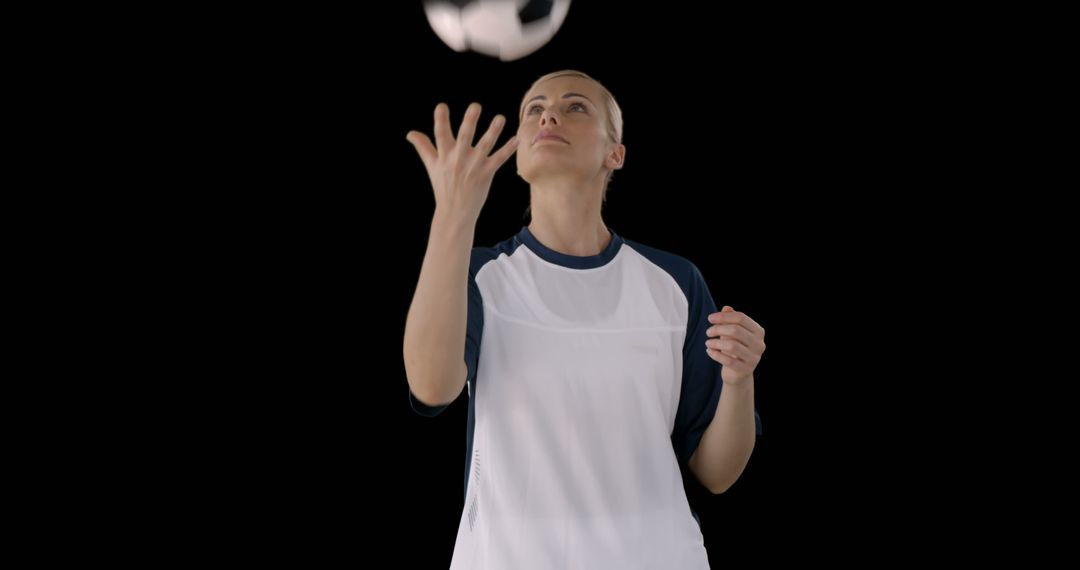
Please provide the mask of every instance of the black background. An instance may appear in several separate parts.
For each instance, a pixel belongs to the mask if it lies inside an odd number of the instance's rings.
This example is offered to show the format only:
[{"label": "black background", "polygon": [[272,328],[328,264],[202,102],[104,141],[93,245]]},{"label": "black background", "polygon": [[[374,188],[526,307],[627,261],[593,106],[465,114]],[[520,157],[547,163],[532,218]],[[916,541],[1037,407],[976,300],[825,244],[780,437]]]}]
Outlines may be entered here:
[{"label": "black background", "polygon": [[[829,550],[836,535],[855,533],[861,519],[841,515],[839,527],[821,524],[824,516],[868,507],[850,493],[881,467],[865,460],[856,418],[884,404],[852,378],[871,372],[847,338],[885,302],[879,284],[890,278],[879,262],[897,247],[883,230],[889,208],[902,208],[907,198],[893,191],[909,182],[897,159],[895,134],[913,108],[896,104],[905,86],[891,81],[888,52],[859,50],[859,37],[874,27],[838,32],[830,14],[694,6],[689,3],[612,3],[575,0],[560,33],[542,50],[514,63],[450,50],[430,31],[420,2],[397,2],[339,12],[235,15],[200,57],[201,67],[177,70],[175,131],[190,144],[173,179],[192,188],[202,215],[191,226],[199,245],[192,299],[212,301],[214,324],[201,327],[199,362],[226,379],[198,396],[207,415],[181,509],[206,504],[205,524],[262,553],[410,560],[420,569],[448,566],[464,496],[465,398],[434,420],[410,411],[400,350],[405,318],[423,256],[434,201],[422,163],[404,137],[410,128],[430,132],[434,105],[447,101],[455,129],[468,102],[481,102],[484,123],[497,112],[509,117],[508,138],[522,96],[536,77],[556,69],[579,68],[604,83],[621,103],[625,121],[626,164],[611,184],[604,221],[624,237],[687,257],[701,269],[717,302],[748,313],[766,328],[768,349],[756,374],[756,398],[764,429],[746,473],[727,493],[713,497],[687,480],[714,567],[745,556],[763,563],[786,556],[785,546]],[[529,194],[510,164],[498,173],[477,229],[476,244],[491,245],[519,231]]]}]

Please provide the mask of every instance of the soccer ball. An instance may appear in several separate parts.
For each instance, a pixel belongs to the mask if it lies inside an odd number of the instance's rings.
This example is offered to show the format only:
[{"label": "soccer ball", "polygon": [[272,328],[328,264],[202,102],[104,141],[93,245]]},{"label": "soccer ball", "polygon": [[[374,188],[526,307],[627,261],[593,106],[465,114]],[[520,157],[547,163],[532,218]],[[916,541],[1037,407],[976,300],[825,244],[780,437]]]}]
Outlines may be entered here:
[{"label": "soccer ball", "polygon": [[439,38],[451,48],[460,52],[468,50],[499,58],[504,61],[515,60],[535,52],[552,38],[561,26],[567,14],[571,0],[425,0],[424,7],[428,21]]}]

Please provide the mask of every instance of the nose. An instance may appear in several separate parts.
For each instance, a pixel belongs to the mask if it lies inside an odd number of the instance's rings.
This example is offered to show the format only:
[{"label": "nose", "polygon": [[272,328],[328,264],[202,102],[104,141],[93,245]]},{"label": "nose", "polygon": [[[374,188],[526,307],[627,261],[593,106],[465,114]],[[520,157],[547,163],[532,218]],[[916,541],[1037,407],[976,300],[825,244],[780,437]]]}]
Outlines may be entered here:
[{"label": "nose", "polygon": [[559,120],[557,119],[555,110],[554,105],[550,106],[542,112],[540,120],[540,126],[546,126],[550,123],[552,125],[558,125]]}]

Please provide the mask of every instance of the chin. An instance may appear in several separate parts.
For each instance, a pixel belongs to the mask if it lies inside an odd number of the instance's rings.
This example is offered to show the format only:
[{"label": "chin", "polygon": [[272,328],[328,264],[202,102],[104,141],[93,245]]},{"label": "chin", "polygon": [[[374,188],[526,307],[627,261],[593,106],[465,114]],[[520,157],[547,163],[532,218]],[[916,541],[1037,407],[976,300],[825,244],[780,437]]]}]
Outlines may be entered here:
[{"label": "chin", "polygon": [[543,152],[539,153],[532,152],[525,160],[518,161],[517,165],[518,169],[522,174],[531,173],[537,174],[547,172],[557,173],[576,168],[575,161],[570,156]]},{"label": "chin", "polygon": [[551,165],[532,165],[519,170],[519,175],[522,179],[531,184],[539,182],[546,178],[557,177],[565,173],[567,169],[563,167]]},{"label": "chin", "polygon": [[518,160],[516,165],[517,175],[521,178],[527,182],[531,183],[533,177],[532,174],[535,169],[526,165],[522,164],[522,161]]},{"label": "chin", "polygon": [[518,169],[518,175],[527,182],[533,183],[540,179],[547,172],[561,169],[545,160],[537,160],[537,157],[533,156],[528,161],[519,161],[517,165]]}]

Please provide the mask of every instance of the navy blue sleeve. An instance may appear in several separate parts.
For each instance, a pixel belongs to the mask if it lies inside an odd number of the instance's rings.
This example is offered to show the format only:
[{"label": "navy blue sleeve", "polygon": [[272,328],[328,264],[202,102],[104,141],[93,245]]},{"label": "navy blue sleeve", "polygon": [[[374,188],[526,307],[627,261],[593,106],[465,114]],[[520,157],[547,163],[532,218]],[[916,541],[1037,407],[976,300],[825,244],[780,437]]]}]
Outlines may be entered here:
[{"label": "navy blue sleeve", "polygon": [[[470,267],[468,282],[468,311],[466,337],[464,351],[464,357],[467,368],[467,376],[466,381],[469,388],[470,394],[475,380],[483,326],[483,303],[481,294],[475,280],[475,269],[482,265],[482,261],[474,250]],[[412,409],[420,415],[429,416],[436,416],[446,409],[449,405],[429,406],[418,400],[410,390],[409,398]]]},{"label": "navy blue sleeve", "polygon": [[483,299],[475,280],[475,274],[470,270],[468,292],[468,311],[465,350],[465,360],[467,367],[467,385],[471,391],[475,381],[484,321],[483,310]]},{"label": "navy blue sleeve", "polygon": [[[686,465],[696,450],[705,431],[715,414],[723,384],[721,377],[721,365],[707,355],[705,350],[706,332],[711,325],[708,321],[708,315],[718,310],[703,277],[697,267],[690,263],[688,281],[684,289],[689,305],[687,331],[683,351],[683,374],[681,394],[672,437],[674,447],[680,462]],[[761,435],[760,419],[755,409],[756,434]]]},{"label": "navy blue sleeve", "polygon": [[707,317],[717,309],[706,284],[698,269],[691,264],[684,291],[688,302],[688,314],[687,329],[683,350],[683,373],[681,393],[672,437],[675,450],[681,463],[686,464],[697,447],[716,410],[722,385],[719,363],[708,357],[705,351],[706,330],[710,326]]},{"label": "navy blue sleeve", "polygon": [[[680,398],[671,438],[674,450],[680,462],[686,465],[696,449],[704,432],[711,422],[716,410],[723,385],[720,374],[721,365],[709,357],[705,351],[706,332],[710,325],[708,315],[717,311],[713,298],[698,268],[690,261],[682,257],[628,240],[623,241],[669,274],[676,282],[686,297],[688,304],[687,328],[683,350],[683,369]],[[760,419],[755,409],[756,434],[761,435]]]}]

